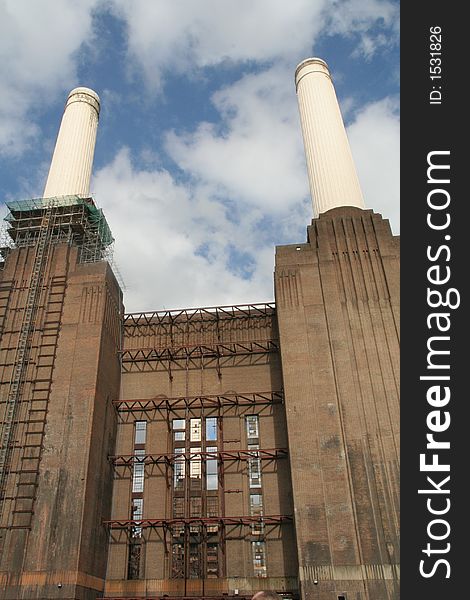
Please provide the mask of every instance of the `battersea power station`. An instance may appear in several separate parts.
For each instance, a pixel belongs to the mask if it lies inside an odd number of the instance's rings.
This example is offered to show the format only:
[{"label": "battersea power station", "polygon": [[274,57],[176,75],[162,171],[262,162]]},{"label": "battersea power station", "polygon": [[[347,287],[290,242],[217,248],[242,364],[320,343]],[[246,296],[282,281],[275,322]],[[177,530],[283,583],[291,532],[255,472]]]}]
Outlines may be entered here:
[{"label": "battersea power station", "polygon": [[295,78],[314,213],[305,241],[275,248],[274,303],[238,305],[126,314],[122,292],[108,259],[113,237],[104,215],[90,195],[89,188],[100,107],[99,95],[84,86],[72,90],[67,98],[43,197],[7,202],[6,235],[1,245],[0,298],[0,600],[249,599],[258,591],[274,591],[285,600],[398,600],[399,562],[399,244],[382,215],[366,210],[329,69],[323,60],[311,57],[298,65]]}]

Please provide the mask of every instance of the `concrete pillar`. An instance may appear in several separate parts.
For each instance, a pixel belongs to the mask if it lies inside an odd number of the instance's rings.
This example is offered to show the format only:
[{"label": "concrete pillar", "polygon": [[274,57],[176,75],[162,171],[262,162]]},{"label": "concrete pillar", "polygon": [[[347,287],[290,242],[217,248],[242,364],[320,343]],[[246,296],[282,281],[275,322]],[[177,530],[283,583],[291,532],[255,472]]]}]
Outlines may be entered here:
[{"label": "concrete pillar", "polygon": [[343,206],[352,206],[364,208],[364,201],[335,92],[327,64],[323,60],[316,58],[308,58],[299,64],[295,73],[295,78],[306,157],[308,174],[315,217],[333,208]]},{"label": "concrete pillar", "polygon": [[76,194],[83,197],[89,196],[89,189],[96,137],[100,106],[99,96],[93,90],[83,87],[79,87],[72,90],[68,96],[61,123],[43,196],[48,197],[70,195]]}]

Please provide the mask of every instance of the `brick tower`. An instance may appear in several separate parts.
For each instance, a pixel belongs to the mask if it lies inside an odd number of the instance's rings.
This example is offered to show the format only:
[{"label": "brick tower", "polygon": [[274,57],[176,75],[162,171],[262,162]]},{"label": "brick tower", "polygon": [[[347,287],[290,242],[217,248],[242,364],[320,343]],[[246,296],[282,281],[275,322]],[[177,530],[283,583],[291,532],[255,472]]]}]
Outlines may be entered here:
[{"label": "brick tower", "polygon": [[0,598],[95,598],[105,576],[108,537],[100,524],[109,516],[112,478],[107,456],[113,450],[116,431],[116,419],[109,402],[119,394],[120,368],[118,357],[121,335],[122,302],[120,289],[105,258],[113,239],[103,214],[96,208],[88,190],[99,109],[99,99],[95,93],[85,88],[76,88],[68,98],[46,188],[47,198],[8,203],[7,239],[2,248],[4,263],[0,276],[1,368],[0,411],[2,428],[0,463]]},{"label": "brick tower", "polygon": [[296,72],[296,81],[315,218],[308,230],[307,243],[276,248],[275,292],[285,399],[299,569],[299,583],[303,598],[323,600],[398,600],[399,554],[398,534],[399,462],[399,239],[392,236],[388,222],[379,215],[365,209],[341,116],[327,65],[319,59],[308,59],[300,64]]}]

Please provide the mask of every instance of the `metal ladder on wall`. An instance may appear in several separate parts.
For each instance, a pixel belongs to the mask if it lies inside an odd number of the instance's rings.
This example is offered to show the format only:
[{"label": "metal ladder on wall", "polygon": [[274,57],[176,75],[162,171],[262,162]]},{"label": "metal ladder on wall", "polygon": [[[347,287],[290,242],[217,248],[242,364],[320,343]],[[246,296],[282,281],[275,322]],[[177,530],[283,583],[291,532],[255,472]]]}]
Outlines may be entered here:
[{"label": "metal ladder on wall", "polygon": [[38,299],[44,275],[44,266],[48,258],[51,220],[55,204],[50,200],[43,214],[40,227],[36,246],[36,250],[22,322],[19,333],[17,345],[6,405],[5,415],[0,440],[0,518],[3,511],[4,499],[9,468],[9,464],[14,444],[15,422],[23,384],[27,368],[30,350],[30,342],[34,327],[34,318],[36,313]]}]

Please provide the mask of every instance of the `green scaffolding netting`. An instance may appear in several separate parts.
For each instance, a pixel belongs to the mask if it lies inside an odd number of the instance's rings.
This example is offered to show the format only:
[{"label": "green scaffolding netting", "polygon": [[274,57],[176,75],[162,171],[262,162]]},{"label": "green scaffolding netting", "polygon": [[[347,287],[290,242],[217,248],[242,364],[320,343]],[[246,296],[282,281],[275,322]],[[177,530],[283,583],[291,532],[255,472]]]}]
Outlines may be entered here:
[{"label": "green scaffolding netting", "polygon": [[87,210],[90,223],[96,227],[103,247],[111,245],[114,241],[111,231],[102,210],[96,207],[91,197],[86,198],[76,195],[63,196],[48,198],[38,198],[16,201],[9,201],[5,203],[11,213],[4,219],[10,222],[19,218],[21,213],[44,210],[50,207],[65,207],[77,205],[85,206]]}]

